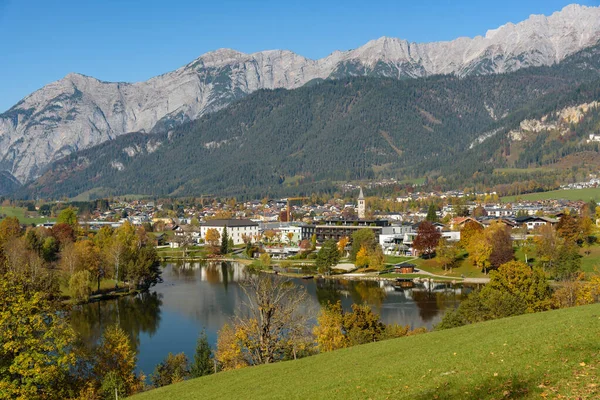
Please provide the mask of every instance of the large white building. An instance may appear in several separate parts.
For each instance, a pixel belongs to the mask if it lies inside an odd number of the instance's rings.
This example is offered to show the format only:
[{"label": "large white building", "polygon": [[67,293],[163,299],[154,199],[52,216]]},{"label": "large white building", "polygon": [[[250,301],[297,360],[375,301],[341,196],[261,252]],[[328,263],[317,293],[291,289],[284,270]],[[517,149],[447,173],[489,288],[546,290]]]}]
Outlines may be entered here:
[{"label": "large white building", "polygon": [[232,238],[234,245],[243,244],[244,242],[244,235],[250,237],[253,242],[259,233],[258,223],[252,221],[247,219],[216,219],[212,220],[209,220],[200,226],[200,233],[202,238],[205,239],[208,229],[216,229],[222,237],[224,228],[227,227],[227,232],[229,237]]}]

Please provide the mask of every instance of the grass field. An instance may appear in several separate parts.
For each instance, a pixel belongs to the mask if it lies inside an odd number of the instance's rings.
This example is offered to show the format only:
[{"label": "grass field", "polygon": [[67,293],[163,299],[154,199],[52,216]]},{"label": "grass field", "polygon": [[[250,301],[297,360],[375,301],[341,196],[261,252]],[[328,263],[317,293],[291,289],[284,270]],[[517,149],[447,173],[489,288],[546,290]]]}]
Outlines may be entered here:
[{"label": "grass field", "polygon": [[[588,249],[584,248],[579,251],[582,256],[582,270],[588,274],[592,273],[596,273],[600,272],[600,246],[593,246]],[[590,251],[589,256],[585,251]]]},{"label": "grass field", "polygon": [[526,201],[532,201],[558,199],[571,200],[573,201],[580,200],[588,201],[592,199],[597,201],[600,200],[600,188],[586,188],[584,189],[562,190],[524,194],[517,196],[512,196],[504,197],[501,199],[503,203],[514,202],[518,199]]},{"label": "grass field", "polygon": [[600,304],[516,317],[481,323],[454,329],[374,343],[323,354],[303,359],[221,373],[153,390],[133,397],[137,400],[200,399],[447,399],[559,398],[581,398],[592,399],[600,397],[600,382],[597,374],[600,363]]},{"label": "grass field", "polygon": [[451,270],[444,270],[443,268],[435,258],[431,259],[424,259],[420,258],[410,261],[418,267],[428,272],[438,275],[442,275],[450,277],[462,277],[475,278],[486,277],[486,275],[482,272],[480,268],[475,267],[467,257],[467,252],[462,252],[459,256],[459,258]]},{"label": "grass field", "polygon": [[405,262],[413,259],[414,257],[395,256],[387,255],[385,257],[385,263],[388,264],[397,264]]},{"label": "grass field", "polygon": [[0,207],[0,215],[5,215],[8,217],[14,217],[18,218],[21,224],[37,224],[42,223],[48,221],[55,221],[55,219],[46,217],[39,217],[31,218],[26,215],[26,211],[24,208],[12,207]]}]

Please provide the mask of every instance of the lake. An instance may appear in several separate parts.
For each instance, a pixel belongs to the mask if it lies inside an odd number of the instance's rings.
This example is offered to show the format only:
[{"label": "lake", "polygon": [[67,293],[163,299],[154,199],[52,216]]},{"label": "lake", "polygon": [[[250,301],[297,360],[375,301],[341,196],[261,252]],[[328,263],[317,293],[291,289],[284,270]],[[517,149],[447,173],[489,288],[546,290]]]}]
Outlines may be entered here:
[{"label": "lake", "polygon": [[[239,285],[247,273],[243,264],[224,262],[185,264],[168,264],[164,267],[162,276],[164,281],[153,288],[150,292],[107,301],[97,302],[75,307],[72,312],[72,324],[87,344],[97,343],[105,327],[118,321],[121,327],[129,334],[138,353],[138,370],[148,375],[170,353],[184,352],[192,360],[198,335],[202,329],[206,330],[210,342],[214,347],[218,331],[243,306],[244,294]],[[310,280],[292,279],[295,283],[307,289],[309,300],[304,311],[316,317],[321,304],[340,300],[345,309],[349,309],[353,303],[367,303],[380,315],[383,322],[409,325],[413,328],[425,326],[429,329],[439,322],[446,309],[455,307],[470,289],[448,283],[417,284],[413,287],[399,287],[395,282],[318,279]]]}]

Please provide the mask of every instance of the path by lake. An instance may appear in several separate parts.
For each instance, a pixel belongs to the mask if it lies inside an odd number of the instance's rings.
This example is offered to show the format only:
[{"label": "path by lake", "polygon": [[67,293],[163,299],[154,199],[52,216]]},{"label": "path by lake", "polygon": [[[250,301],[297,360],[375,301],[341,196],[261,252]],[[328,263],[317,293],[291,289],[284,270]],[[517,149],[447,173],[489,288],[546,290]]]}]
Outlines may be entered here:
[{"label": "path by lake", "polygon": [[[239,285],[247,273],[244,266],[238,263],[211,262],[190,264],[167,264],[163,271],[164,282],[156,286],[148,293],[75,307],[72,313],[73,325],[87,343],[95,343],[106,326],[117,322],[131,337],[138,352],[138,369],[149,375],[156,365],[164,359],[169,352],[174,353],[184,352],[192,359],[199,332],[204,328],[211,343],[215,345],[218,330],[243,306],[244,295]],[[325,280],[321,279],[311,280],[294,279],[295,283],[306,288],[310,296],[304,312],[316,316],[321,304],[340,300],[347,310],[352,304],[366,302],[380,315],[383,322],[409,325],[414,328],[424,326],[430,329],[439,322],[446,309],[456,306],[466,291],[462,286],[453,286],[449,283],[421,284],[411,288],[395,286],[393,282]]]}]

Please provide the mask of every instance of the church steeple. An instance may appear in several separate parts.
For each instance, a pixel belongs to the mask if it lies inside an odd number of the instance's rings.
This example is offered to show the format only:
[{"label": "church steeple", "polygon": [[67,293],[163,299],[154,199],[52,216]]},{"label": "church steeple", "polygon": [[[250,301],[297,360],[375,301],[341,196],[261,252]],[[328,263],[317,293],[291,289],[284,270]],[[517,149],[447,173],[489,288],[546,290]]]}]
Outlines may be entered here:
[{"label": "church steeple", "polygon": [[363,193],[362,187],[360,187],[360,190],[358,200],[358,215],[359,219],[365,219],[366,211],[364,194]]}]

